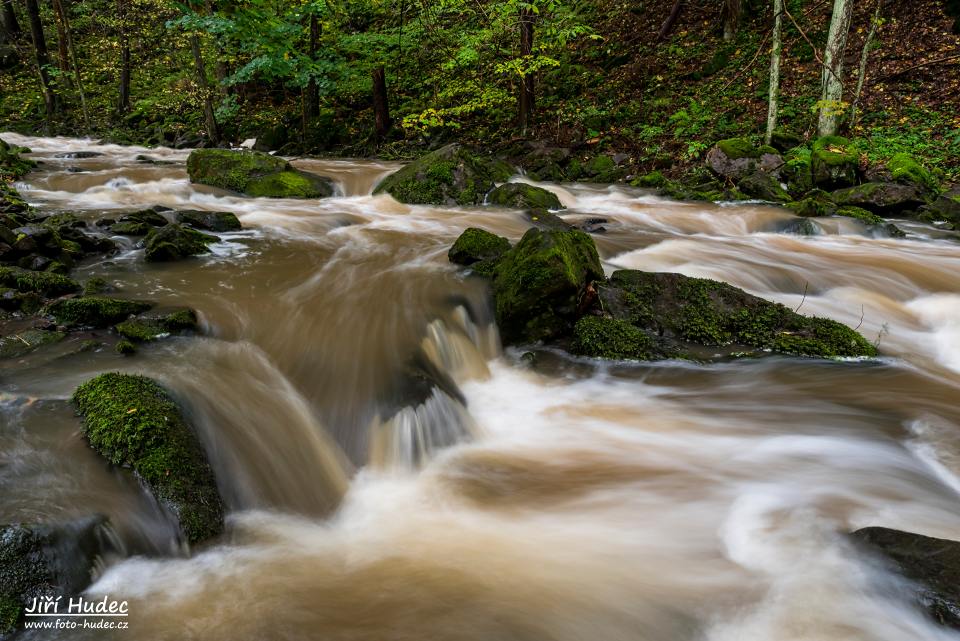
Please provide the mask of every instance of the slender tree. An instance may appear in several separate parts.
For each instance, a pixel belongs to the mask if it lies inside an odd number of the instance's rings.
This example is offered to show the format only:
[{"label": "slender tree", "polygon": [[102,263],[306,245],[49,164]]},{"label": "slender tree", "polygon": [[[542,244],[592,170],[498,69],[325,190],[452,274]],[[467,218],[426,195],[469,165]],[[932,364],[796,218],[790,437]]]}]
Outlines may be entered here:
[{"label": "slender tree", "polygon": [[57,31],[57,42],[58,64],[61,75],[65,78],[69,78],[70,69],[67,39],[67,34],[66,21],[61,2],[53,0],[53,5],[55,16],[55,23]]},{"label": "slender tree", "polygon": [[843,77],[843,62],[854,6],[853,0],[834,0],[833,12],[823,59],[821,100],[819,104],[818,135],[823,136],[836,134],[839,124],[839,118],[842,113]]},{"label": "slender tree", "polygon": [[683,0],[675,0],[670,13],[667,18],[662,24],[657,37],[657,42],[662,42],[670,33],[681,15],[683,7]]},{"label": "slender tree", "polygon": [[387,89],[384,66],[380,65],[372,71],[373,99],[373,107],[375,119],[375,130],[376,138],[378,142],[382,141],[387,135],[392,125],[392,122],[389,111]]},{"label": "slender tree", "polygon": [[119,92],[117,108],[118,113],[122,115],[127,113],[130,108],[131,59],[128,29],[128,0],[117,0],[117,9],[119,25],[120,57],[120,63]]},{"label": "slender tree", "polygon": [[216,145],[220,142],[220,133],[214,109],[210,86],[207,78],[205,65],[203,60],[199,36],[195,32],[188,35],[195,66],[197,81],[203,100],[203,108],[208,137],[212,143]]},{"label": "slender tree", "polygon": [[2,14],[0,14],[2,18],[2,26],[8,37],[12,40],[18,39],[21,35],[22,31],[14,9],[13,0],[0,0],[2,3]]},{"label": "slender tree", "polygon": [[780,69],[782,54],[782,21],[784,10],[784,0],[773,0],[774,14],[769,85],[769,100],[766,133],[765,139],[768,146],[772,141],[773,133],[777,125],[780,78]]},{"label": "slender tree", "polygon": [[54,89],[53,83],[49,73],[49,59],[44,32],[37,0],[26,0],[25,4],[30,26],[31,36],[34,46],[37,67],[43,93],[48,126],[52,117],[60,108],[59,96]]},{"label": "slender tree", "polygon": [[65,7],[66,0],[53,0],[54,9],[58,17],[58,24],[62,25],[62,31],[66,49],[72,63],[72,70],[77,91],[80,99],[84,122],[88,129],[90,125],[89,115],[86,102],[86,98],[75,47],[74,48],[72,33],[68,14]]},{"label": "slender tree", "polygon": [[[535,105],[535,89],[533,72],[526,68],[521,74],[521,79],[518,98],[520,125],[524,135],[531,123]],[[520,43],[520,55],[522,59],[527,60],[531,59],[533,55],[535,14],[531,6],[522,6],[519,11]]]},{"label": "slender tree", "polygon": [[732,41],[736,34],[739,24],[742,8],[742,0],[724,0],[722,13],[723,23],[723,37],[724,41]]},{"label": "slender tree", "polygon": [[[304,100],[304,126],[308,120],[313,119],[319,116],[319,88],[315,76],[311,74],[305,89]],[[320,26],[316,13],[311,12],[309,18],[309,28],[308,55],[311,62],[316,62],[317,53],[319,48]]]},{"label": "slender tree", "polygon": [[851,127],[857,124],[858,108],[859,102],[861,97],[866,77],[869,54],[872,43],[881,22],[881,15],[883,4],[883,0],[877,0],[874,14],[871,21],[871,25],[864,43],[861,55],[858,76],[857,84],[851,108],[850,123]]}]

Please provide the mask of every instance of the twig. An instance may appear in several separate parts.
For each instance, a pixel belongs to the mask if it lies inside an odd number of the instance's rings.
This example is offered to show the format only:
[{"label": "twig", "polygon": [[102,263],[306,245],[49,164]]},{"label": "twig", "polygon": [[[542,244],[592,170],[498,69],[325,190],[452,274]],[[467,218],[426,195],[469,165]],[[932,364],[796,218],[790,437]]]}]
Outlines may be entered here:
[{"label": "twig", "polygon": [[882,77],[881,80],[886,80],[898,77],[908,72],[925,66],[938,64],[956,59],[960,59],[960,54],[955,54],[947,57],[921,63]]},{"label": "twig", "polygon": [[807,295],[809,283],[808,280],[805,284],[805,286],[803,296],[801,301],[797,308],[794,311],[796,314],[799,310],[803,305],[807,296]]},{"label": "twig", "polygon": [[854,331],[858,331],[862,325],[863,323],[865,313],[863,304],[862,306],[861,304],[861,314],[860,321],[858,324],[854,329]]}]

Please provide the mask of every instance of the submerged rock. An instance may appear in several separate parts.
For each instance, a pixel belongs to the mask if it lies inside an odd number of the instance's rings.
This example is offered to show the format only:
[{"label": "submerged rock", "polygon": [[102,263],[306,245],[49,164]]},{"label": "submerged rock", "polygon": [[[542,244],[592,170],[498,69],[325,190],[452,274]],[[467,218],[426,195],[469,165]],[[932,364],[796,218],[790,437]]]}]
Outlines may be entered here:
[{"label": "submerged rock", "polygon": [[296,169],[286,159],[255,151],[234,151],[219,149],[198,149],[191,152],[187,162],[188,173],[192,182],[229,190],[256,197],[293,198],[319,198],[332,196],[334,189],[330,179]]},{"label": "submerged rock", "polygon": [[604,276],[596,248],[590,236],[578,230],[564,231],[548,231],[529,229],[515,247],[506,253],[493,270],[493,284],[497,322],[504,340],[509,343],[532,342],[556,338],[570,331],[589,299],[588,289],[595,280],[603,280]]},{"label": "submerged rock", "polygon": [[34,598],[52,597],[65,599],[79,593],[89,585],[96,569],[98,557],[112,549],[106,530],[106,517],[93,516],[62,525],[28,525],[22,524],[0,525],[0,638],[16,629],[25,607],[31,605]]},{"label": "submerged rock", "polygon": [[241,225],[236,215],[230,212],[187,210],[176,211],[175,217],[176,222],[200,229],[217,232],[221,232],[236,231],[241,229]]},{"label": "submerged rock", "polygon": [[137,316],[117,324],[115,328],[118,334],[129,340],[143,342],[157,339],[167,335],[197,330],[197,320],[196,313],[190,308],[182,307],[165,310],[154,310]]},{"label": "submerged rock", "polygon": [[867,548],[880,554],[893,564],[900,573],[917,584],[916,599],[938,623],[960,631],[960,541],[945,540],[881,527],[868,527],[852,533],[852,537]]},{"label": "submerged rock", "polygon": [[130,468],[146,485],[159,502],[171,510],[176,517],[187,541],[193,545],[220,534],[223,528],[223,507],[214,476],[198,439],[176,404],[165,389],[149,378],[108,372],[84,383],[73,393],[73,401],[83,420],[83,431],[92,448],[114,464]]},{"label": "submerged rock", "polygon": [[532,209],[555,210],[564,208],[559,199],[554,193],[542,188],[522,183],[506,183],[496,188],[488,194],[488,204],[518,209]]},{"label": "submerged rock", "polygon": [[144,240],[145,252],[145,259],[150,262],[174,261],[209,252],[208,244],[219,241],[218,238],[183,227],[176,223],[170,223],[164,227],[150,232]]},{"label": "submerged rock", "polygon": [[376,188],[374,193],[387,193],[400,202],[411,204],[454,205],[477,205],[482,204],[488,192],[492,190],[497,182],[505,182],[513,174],[513,170],[503,162],[477,155],[459,144],[451,144],[419,158],[383,180]]},{"label": "submerged rock", "polygon": [[0,337],[0,358],[18,358],[32,352],[40,347],[62,341],[67,336],[64,332],[29,329],[13,334]]}]

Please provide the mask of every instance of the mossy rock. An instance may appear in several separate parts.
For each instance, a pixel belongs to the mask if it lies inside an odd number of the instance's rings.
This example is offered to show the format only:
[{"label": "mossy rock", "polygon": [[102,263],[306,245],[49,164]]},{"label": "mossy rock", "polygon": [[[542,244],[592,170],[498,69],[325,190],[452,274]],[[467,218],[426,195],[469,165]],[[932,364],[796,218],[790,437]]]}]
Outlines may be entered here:
[{"label": "mossy rock", "polygon": [[120,235],[137,236],[145,236],[153,230],[153,227],[148,224],[143,222],[128,221],[126,222],[120,222],[113,224],[110,228],[111,233]]},{"label": "mossy rock", "polygon": [[649,360],[656,357],[657,351],[653,341],[646,333],[627,321],[610,317],[584,316],[574,326],[571,351],[575,354],[597,358],[620,360]]},{"label": "mossy rock", "polygon": [[754,198],[770,202],[788,202],[792,199],[789,193],[785,190],[777,179],[771,175],[761,171],[755,171],[742,179],[738,182],[737,186],[740,191]]},{"label": "mossy rock", "polygon": [[582,165],[581,176],[578,178],[586,182],[601,183],[612,183],[617,181],[622,178],[625,172],[617,164],[611,156],[604,154],[598,154],[585,161]]},{"label": "mossy rock", "polygon": [[143,223],[152,227],[162,227],[171,222],[161,213],[170,209],[160,206],[155,206],[150,208],[129,213],[122,216],[118,219],[118,222],[125,223]]},{"label": "mossy rock", "polygon": [[871,182],[839,190],[833,192],[832,197],[838,205],[860,207],[878,214],[894,215],[914,210],[924,205],[926,201],[917,187],[911,184]]},{"label": "mossy rock", "polygon": [[131,340],[124,339],[117,342],[115,346],[115,351],[120,354],[125,355],[130,355],[136,353],[136,346]]},{"label": "mossy rock", "polygon": [[483,203],[486,196],[494,187],[496,182],[506,182],[514,171],[503,162],[480,156],[458,144],[451,144],[423,156],[382,180],[375,190],[375,194],[388,193],[398,201],[409,204],[446,205],[478,205]]},{"label": "mossy rock", "polygon": [[496,188],[489,193],[487,200],[492,205],[517,209],[533,209],[556,210],[564,208],[555,193],[542,188],[522,183],[506,183]]},{"label": "mossy rock", "polygon": [[115,465],[131,468],[150,490],[159,502],[171,510],[176,517],[187,541],[191,544],[199,543],[221,533],[223,528],[223,505],[217,490],[216,480],[198,439],[180,409],[163,387],[146,377],[107,372],[77,387],[72,399],[83,420],[83,431],[93,449]]},{"label": "mossy rock", "polygon": [[186,307],[164,310],[155,310],[129,319],[116,325],[115,329],[117,333],[127,339],[138,342],[144,342],[158,339],[170,335],[197,330],[197,319],[195,311]]},{"label": "mossy rock", "polygon": [[827,319],[801,316],[782,305],[756,297],[726,283],[676,274],[625,270],[614,272],[607,285],[600,288],[601,307],[614,317],[627,322],[666,342],[677,341],[688,345],[749,347],[757,350],[826,358],[874,356],[877,350],[857,332],[840,323]]},{"label": "mossy rock", "polygon": [[86,297],[62,299],[54,302],[47,307],[46,311],[55,317],[59,324],[70,326],[89,326],[103,328],[123,321],[132,315],[138,314],[146,311],[152,307],[152,303],[142,301],[112,298],[99,296],[84,296]]},{"label": "mossy rock", "polygon": [[192,210],[182,210],[176,212],[175,216],[176,222],[200,229],[217,232],[222,232],[237,231],[241,229],[241,225],[236,215],[230,212],[216,212]]},{"label": "mossy rock", "polygon": [[639,177],[630,182],[631,186],[642,188],[659,188],[664,186],[668,181],[661,171],[654,171]]},{"label": "mossy rock", "polygon": [[43,524],[18,524],[0,525],[0,639],[16,630],[25,607],[32,605],[34,598],[61,598],[61,612],[65,611],[64,600],[78,594],[88,586],[96,569],[99,557],[112,549],[105,527],[106,517],[93,516],[61,525]]},{"label": "mossy rock", "polygon": [[834,215],[839,207],[833,200],[830,194],[821,190],[812,190],[802,199],[794,202],[788,203],[785,206],[798,216],[807,217],[821,217]]},{"label": "mossy rock", "polygon": [[92,277],[83,285],[83,294],[89,296],[111,292],[112,287],[108,281],[101,277]]},{"label": "mossy rock", "polygon": [[732,139],[721,140],[716,143],[716,147],[726,155],[729,159],[734,160],[746,158],[751,158],[758,159],[761,155],[761,149],[746,138],[730,138]]},{"label": "mossy rock", "polygon": [[921,164],[911,155],[904,153],[897,153],[885,164],[895,182],[916,186],[920,191],[933,196],[939,193],[940,189],[939,181],[934,177],[932,173]]},{"label": "mossy rock", "polygon": [[933,221],[946,221],[952,224],[955,229],[960,229],[960,196],[953,196],[945,194],[939,197],[924,208],[924,212],[929,219]]},{"label": "mossy rock", "polygon": [[578,230],[564,231],[542,230],[534,228],[527,231],[517,245],[505,254],[495,268],[493,284],[497,322],[504,340],[507,344],[548,340],[569,332],[577,318],[591,282],[603,279],[603,272],[594,242],[588,235]]},{"label": "mossy rock", "polygon": [[771,143],[772,147],[782,152],[786,152],[803,144],[803,137],[786,129],[778,127],[772,132]]},{"label": "mossy rock", "polygon": [[883,225],[887,222],[880,217],[863,208],[852,206],[845,206],[837,209],[835,213],[838,216],[852,218],[862,222],[867,225]]},{"label": "mossy rock", "polygon": [[192,182],[229,190],[256,197],[291,198],[319,198],[332,196],[334,189],[330,179],[295,169],[285,159],[256,151],[234,151],[218,149],[198,149],[191,152],[187,162],[188,173]]},{"label": "mossy rock", "polygon": [[478,228],[467,228],[458,238],[448,252],[448,259],[453,263],[467,266],[486,261],[497,261],[510,249],[510,244],[507,239]]},{"label": "mossy rock", "polygon": [[821,188],[832,189],[856,185],[858,181],[859,155],[857,150],[848,139],[838,136],[827,136],[818,139],[812,144],[811,155],[811,177],[814,185]]},{"label": "mossy rock", "polygon": [[0,138],[0,179],[17,179],[28,173],[36,166],[36,162],[30,159],[21,157],[20,154],[30,151],[22,147],[11,146]]},{"label": "mossy rock", "polygon": [[788,234],[792,234],[804,236],[813,236],[820,235],[824,232],[820,226],[809,218],[805,217],[796,219],[790,221],[780,229],[780,233]]},{"label": "mossy rock", "polygon": [[164,262],[180,260],[193,256],[211,252],[207,245],[219,241],[217,237],[205,234],[182,226],[176,223],[170,223],[164,227],[153,230],[144,238],[145,258],[148,262]]},{"label": "mossy rock", "polygon": [[57,343],[63,340],[66,336],[63,332],[30,329],[10,335],[0,337],[0,358],[19,358],[43,346]]},{"label": "mossy rock", "polygon": [[811,167],[811,150],[806,147],[796,147],[785,154],[783,166],[779,170],[780,177],[787,185],[787,190],[795,197],[799,197],[814,188]]},{"label": "mossy rock", "polygon": [[0,286],[12,288],[22,293],[34,292],[46,297],[58,296],[80,291],[80,283],[60,274],[33,271],[12,267],[0,267]]}]

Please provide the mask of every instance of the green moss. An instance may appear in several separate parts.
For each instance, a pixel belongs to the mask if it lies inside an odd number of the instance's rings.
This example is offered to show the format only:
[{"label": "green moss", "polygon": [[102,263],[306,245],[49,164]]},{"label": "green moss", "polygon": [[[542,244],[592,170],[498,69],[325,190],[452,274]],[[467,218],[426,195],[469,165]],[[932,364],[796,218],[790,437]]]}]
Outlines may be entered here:
[{"label": "green moss", "polygon": [[63,275],[46,272],[38,272],[10,267],[0,267],[0,286],[11,287],[23,293],[28,292],[35,292],[47,297],[56,296],[79,291],[80,287],[79,283]]},{"label": "green moss", "polygon": [[14,334],[0,337],[0,358],[18,358],[27,354],[42,346],[60,342],[66,337],[63,332],[29,329]]},{"label": "green moss", "polygon": [[151,231],[144,240],[146,260],[150,262],[172,261],[210,252],[208,244],[219,241],[217,237],[209,235],[187,228],[175,223],[171,223],[160,229]]},{"label": "green moss", "polygon": [[58,323],[66,325],[104,327],[120,322],[135,314],[141,313],[151,308],[152,304],[148,302],[95,296],[77,298],[63,299],[55,302],[48,306],[47,311],[55,317]]},{"label": "green moss", "polygon": [[115,234],[134,236],[144,236],[151,232],[153,228],[149,224],[142,222],[129,221],[127,222],[119,222],[114,224],[110,227],[110,231]]},{"label": "green moss", "polygon": [[191,152],[187,162],[188,173],[192,182],[208,185],[259,197],[298,198],[312,198],[329,196],[333,193],[332,182],[325,178],[297,170],[282,158],[255,151],[235,151],[215,149],[199,149]]},{"label": "green moss", "polygon": [[667,182],[666,177],[659,171],[654,171],[639,177],[630,182],[633,187],[647,188],[658,188],[664,186]]},{"label": "green moss", "polygon": [[124,355],[128,355],[132,354],[136,352],[136,346],[131,341],[127,340],[121,340],[116,344],[115,348],[116,352]]},{"label": "green moss", "polygon": [[875,356],[877,352],[876,348],[861,335],[851,328],[832,320],[814,317],[798,317],[804,320],[792,319],[785,330],[778,333],[772,347],[777,351],[799,355],[829,358],[848,357]]},{"label": "green moss", "polygon": [[190,210],[184,210],[176,212],[176,221],[196,228],[219,232],[235,231],[241,229],[241,224],[236,215],[230,212],[213,212]]},{"label": "green moss", "polygon": [[834,203],[830,194],[820,190],[811,190],[804,199],[786,204],[785,206],[794,212],[796,215],[804,217],[820,217],[834,215],[837,210],[837,205]]},{"label": "green moss", "polygon": [[520,209],[533,209],[556,210],[564,208],[558,197],[552,192],[545,189],[523,183],[506,183],[491,191],[487,199],[490,205]]},{"label": "green moss", "polygon": [[306,173],[290,170],[251,180],[246,185],[244,193],[256,197],[285,198],[320,198],[332,195],[333,190],[329,180],[324,178]]},{"label": "green moss", "polygon": [[515,247],[505,254],[495,269],[494,288],[496,316],[501,333],[506,342],[531,342],[553,338],[562,334],[570,328],[577,317],[582,298],[590,282],[603,279],[603,272],[594,242],[588,235],[578,230],[566,231],[530,229]]},{"label": "green moss", "polygon": [[761,155],[761,150],[757,147],[747,138],[732,138],[730,139],[722,140],[716,143],[716,147],[720,149],[727,157],[733,160],[744,158],[759,158]]},{"label": "green moss", "polygon": [[936,195],[940,189],[939,181],[911,155],[904,153],[897,153],[886,164],[895,181],[915,185]]},{"label": "green moss", "polygon": [[654,345],[648,335],[628,322],[618,319],[593,316],[585,316],[575,323],[571,348],[575,354],[600,358],[623,360],[649,360],[654,352]]},{"label": "green moss", "polygon": [[582,172],[586,181],[603,183],[614,182],[620,179],[624,172],[616,164],[612,157],[605,154],[599,154],[586,161],[583,165]]},{"label": "green moss", "polygon": [[813,182],[816,186],[835,187],[842,187],[856,184],[859,161],[859,154],[856,148],[845,138],[838,136],[828,136],[817,139],[812,145],[811,158],[811,170]]},{"label": "green moss", "polygon": [[507,239],[478,228],[467,228],[458,238],[448,252],[448,257],[451,262],[462,265],[471,265],[484,261],[495,261],[510,249],[510,244]]},{"label": "green moss", "polygon": [[883,225],[886,221],[882,218],[862,208],[853,206],[847,206],[839,208],[834,215],[852,218],[856,219],[868,225]]},{"label": "green moss", "polygon": [[159,501],[167,506],[177,515],[182,529],[189,543],[196,543],[221,533],[223,525],[223,509],[213,474],[198,441],[176,404],[162,387],[149,378],[108,372],[79,386],[72,397],[78,412],[84,419],[84,433],[93,448],[113,464],[129,467],[144,481]]},{"label": "green moss", "polygon": [[131,340],[143,342],[157,339],[170,334],[196,329],[197,319],[194,310],[184,308],[168,313],[155,313],[145,314],[118,324],[114,327],[119,335]]},{"label": "green moss", "polygon": [[791,200],[789,193],[784,189],[776,178],[764,172],[756,171],[746,176],[740,180],[737,186],[739,190],[748,195],[769,202],[786,202]]},{"label": "green moss", "polygon": [[83,285],[83,293],[88,296],[92,295],[101,294],[110,291],[111,287],[107,280],[101,277],[92,277]]}]

